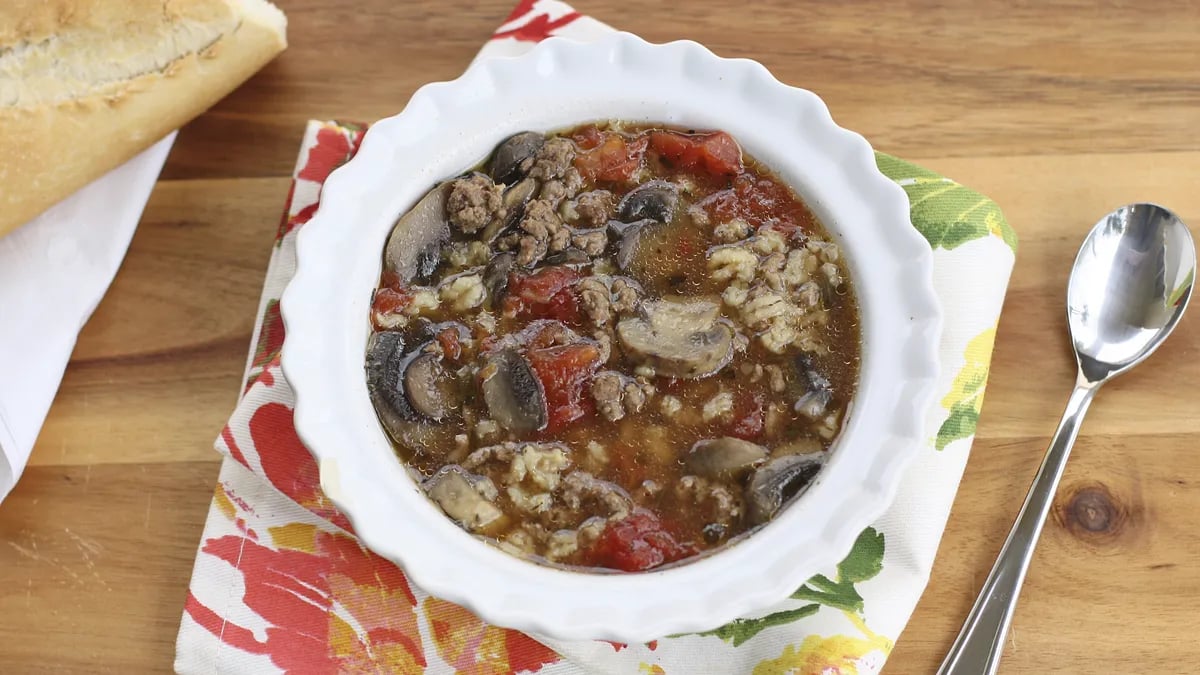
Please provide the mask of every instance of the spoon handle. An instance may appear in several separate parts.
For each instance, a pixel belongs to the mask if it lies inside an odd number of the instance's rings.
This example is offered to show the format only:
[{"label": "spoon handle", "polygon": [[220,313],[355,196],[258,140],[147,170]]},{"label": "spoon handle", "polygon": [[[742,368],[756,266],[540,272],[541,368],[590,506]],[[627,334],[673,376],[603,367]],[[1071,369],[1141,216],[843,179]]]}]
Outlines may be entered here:
[{"label": "spoon handle", "polygon": [[1066,409],[1024,503],[991,571],[959,634],[939,670],[937,675],[994,675],[998,667],[1003,645],[1015,608],[1018,594],[1065,467],[1083,417],[1099,384],[1090,382],[1080,375],[1067,404]]}]

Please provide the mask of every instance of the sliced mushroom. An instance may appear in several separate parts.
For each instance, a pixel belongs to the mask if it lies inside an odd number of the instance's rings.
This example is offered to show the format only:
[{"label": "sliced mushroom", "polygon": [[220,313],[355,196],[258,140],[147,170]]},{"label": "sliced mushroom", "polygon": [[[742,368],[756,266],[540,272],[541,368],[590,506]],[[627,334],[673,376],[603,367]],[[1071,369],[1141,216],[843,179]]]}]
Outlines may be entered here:
[{"label": "sliced mushroom", "polygon": [[544,259],[544,263],[551,265],[570,265],[583,264],[588,262],[592,259],[585,252],[577,248],[572,247],[549,255]]},{"label": "sliced mushroom", "polygon": [[503,515],[500,509],[485,498],[475,486],[474,477],[460,466],[451,464],[444,467],[424,482],[423,487],[430,498],[441,507],[446,514],[459,522],[468,530],[475,531],[485,528]]},{"label": "sliced mushroom", "polygon": [[814,420],[823,416],[832,398],[832,386],[829,380],[819,373],[811,356],[803,353],[796,357],[797,368],[801,376],[801,381],[806,387],[795,403],[794,410],[801,415],[809,419]]},{"label": "sliced mushroom", "polygon": [[525,177],[532,167],[537,153],[545,143],[545,137],[540,133],[532,131],[524,131],[516,134],[506,139],[498,145],[492,157],[490,165],[490,175],[498,183],[511,184]]},{"label": "sliced mushroom", "polygon": [[514,349],[506,348],[488,356],[479,373],[483,393],[491,418],[512,432],[520,434],[539,430],[545,427],[548,421],[548,413],[545,393],[541,384],[526,359]]},{"label": "sliced mushroom", "polygon": [[739,479],[766,460],[770,452],[761,445],[733,437],[720,437],[711,439],[703,439],[695,443],[684,460],[685,465],[689,471],[703,477],[719,479]]},{"label": "sliced mushroom", "polygon": [[619,269],[626,270],[631,266],[638,251],[642,236],[648,228],[657,224],[653,219],[645,219],[630,223],[614,220],[609,222],[607,226],[610,234],[610,238],[617,241],[614,259]]},{"label": "sliced mushroom", "polygon": [[366,353],[366,366],[368,390],[375,409],[389,434],[396,440],[402,437],[406,423],[419,420],[420,416],[413,408],[404,394],[403,372],[410,355],[406,350],[406,340],[404,335],[398,332],[379,332],[371,335]]},{"label": "sliced mushroom", "polygon": [[538,193],[540,186],[539,181],[533,178],[527,178],[505,190],[502,198],[503,208],[503,217],[495,219],[485,227],[480,240],[490,245],[502,234],[516,227],[524,214],[527,203]]},{"label": "sliced mushroom", "polygon": [[391,233],[385,248],[384,270],[396,274],[403,283],[419,282],[431,276],[440,261],[442,247],[450,238],[450,228],[446,216],[445,206],[448,188],[448,182],[435,187],[398,220]]},{"label": "sliced mushroom", "polygon": [[643,302],[641,315],[624,319],[617,324],[617,335],[632,359],[652,365],[658,373],[672,377],[694,379],[712,374],[728,363],[732,353],[734,332],[727,322],[717,320],[719,309],[714,303],[702,300],[684,301],[655,300]]},{"label": "sliced mushroom", "polygon": [[440,422],[452,415],[459,403],[452,376],[444,369],[438,356],[431,353],[421,353],[409,361],[403,375],[404,393],[413,410],[422,416],[433,421]]},{"label": "sliced mushroom", "polygon": [[457,407],[456,387],[452,377],[441,365],[439,356],[425,351],[428,341],[409,349],[405,348],[414,342],[398,332],[380,332],[372,335],[368,344],[366,363],[368,389],[375,407],[389,434],[398,440],[414,430],[414,423],[441,422],[451,415]]},{"label": "sliced mushroom", "polygon": [[775,516],[785,503],[802,493],[809,485],[824,463],[823,452],[801,455],[787,455],[775,458],[757,468],[752,475],[745,490],[745,499],[748,517],[753,524],[761,524],[769,521]]},{"label": "sliced mushroom", "polygon": [[483,274],[483,282],[488,293],[488,301],[495,305],[503,295],[507,288],[510,272],[515,262],[515,255],[510,252],[501,252],[493,257],[488,263]]},{"label": "sliced mushroom", "polygon": [[653,180],[640,185],[625,195],[618,206],[618,217],[621,221],[630,222],[646,219],[668,224],[673,219],[679,198],[678,187],[672,182],[661,180]]}]

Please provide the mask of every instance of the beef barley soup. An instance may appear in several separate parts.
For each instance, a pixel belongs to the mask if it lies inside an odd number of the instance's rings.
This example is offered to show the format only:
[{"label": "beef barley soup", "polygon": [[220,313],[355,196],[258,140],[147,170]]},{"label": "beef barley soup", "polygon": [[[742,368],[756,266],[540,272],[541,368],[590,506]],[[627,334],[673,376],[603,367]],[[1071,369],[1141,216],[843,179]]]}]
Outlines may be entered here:
[{"label": "beef barley soup", "polygon": [[770,520],[809,484],[822,465],[855,391],[860,349],[857,305],[840,251],[798,197],[765,167],[745,155],[730,134],[609,122],[552,134],[522,132],[503,141],[479,169],[437,185],[398,221],[386,245],[382,277],[374,293],[365,371],[373,404],[400,457],[434,503],[465,529],[513,553],[546,563],[591,571],[650,569],[715,550]]}]

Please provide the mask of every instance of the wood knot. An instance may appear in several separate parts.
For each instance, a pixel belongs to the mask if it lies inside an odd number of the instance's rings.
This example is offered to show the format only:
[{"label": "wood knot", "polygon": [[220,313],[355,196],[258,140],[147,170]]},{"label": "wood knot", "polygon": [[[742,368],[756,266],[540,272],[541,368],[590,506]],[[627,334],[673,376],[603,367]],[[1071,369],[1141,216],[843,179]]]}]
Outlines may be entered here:
[{"label": "wood knot", "polygon": [[1117,508],[1108,495],[1103,489],[1087,488],[1076,493],[1069,503],[1069,507],[1072,519],[1084,529],[1090,532],[1104,532],[1110,530],[1116,518]]},{"label": "wood knot", "polygon": [[1106,485],[1098,483],[1092,483],[1069,487],[1065,490],[1056,514],[1058,522],[1078,539],[1094,543],[1108,543],[1122,535],[1125,531],[1130,514],[1128,507],[1115,497]]}]

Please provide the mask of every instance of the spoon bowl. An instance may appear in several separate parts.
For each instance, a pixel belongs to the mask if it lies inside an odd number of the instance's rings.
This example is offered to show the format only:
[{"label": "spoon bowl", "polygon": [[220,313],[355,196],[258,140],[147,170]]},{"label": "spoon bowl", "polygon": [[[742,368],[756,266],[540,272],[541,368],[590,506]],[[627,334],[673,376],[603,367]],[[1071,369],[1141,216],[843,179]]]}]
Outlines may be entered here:
[{"label": "spoon bowl", "polygon": [[1083,417],[1096,391],[1105,381],[1130,369],[1154,351],[1174,328],[1190,299],[1196,267],[1195,249],[1189,230],[1171,211],[1153,204],[1142,203],[1123,206],[1099,221],[1087,236],[1075,260],[1068,287],[1067,302],[1068,323],[1079,368],[1076,385],[1024,503],[994,565],[962,629],[938,671],[939,675],[994,675],[1020,590]]},{"label": "spoon bowl", "polygon": [[1190,299],[1196,265],[1195,248],[1188,228],[1174,213],[1156,204],[1140,203],[1121,207],[1104,218],[1093,227],[1077,255],[1068,288],[1068,323],[1081,372],[1090,382],[1098,382],[1124,372],[1147,357],[1173,329]]}]

